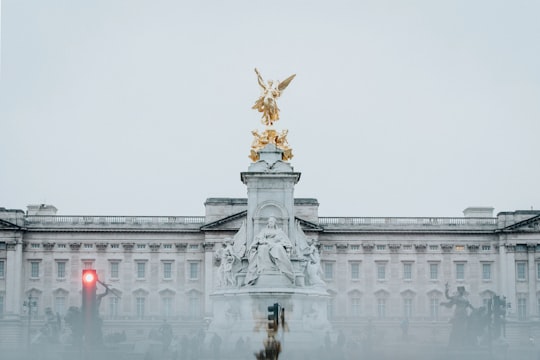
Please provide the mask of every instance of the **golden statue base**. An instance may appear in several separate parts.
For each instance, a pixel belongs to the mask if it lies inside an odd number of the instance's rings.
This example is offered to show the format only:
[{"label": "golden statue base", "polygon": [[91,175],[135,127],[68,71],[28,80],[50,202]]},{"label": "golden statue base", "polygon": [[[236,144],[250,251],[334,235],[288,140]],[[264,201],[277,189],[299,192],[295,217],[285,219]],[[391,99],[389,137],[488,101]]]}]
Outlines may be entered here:
[{"label": "golden statue base", "polygon": [[253,130],[252,133],[254,135],[254,139],[252,143],[249,158],[254,162],[260,160],[259,151],[269,144],[273,144],[279,149],[283,151],[282,156],[282,160],[287,161],[293,157],[292,150],[288,145],[287,138],[288,130],[283,130],[279,133],[272,127],[267,127],[261,135],[257,130]]}]

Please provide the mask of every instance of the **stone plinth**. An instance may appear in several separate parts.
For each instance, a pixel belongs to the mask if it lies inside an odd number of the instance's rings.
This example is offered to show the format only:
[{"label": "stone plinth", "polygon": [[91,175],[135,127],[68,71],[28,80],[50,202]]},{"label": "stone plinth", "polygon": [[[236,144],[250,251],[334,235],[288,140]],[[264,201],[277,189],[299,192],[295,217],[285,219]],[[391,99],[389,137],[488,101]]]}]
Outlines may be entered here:
[{"label": "stone plinth", "polygon": [[[332,329],[327,318],[327,305],[329,294],[322,288],[277,287],[273,286],[265,287],[261,285],[256,287],[245,287],[215,291],[211,296],[214,307],[213,311],[214,317],[209,327],[206,339],[211,339],[214,333],[222,338],[222,347],[225,352],[232,351],[240,338],[245,342],[249,349],[254,351],[261,347],[263,339],[267,337],[268,311],[268,306],[278,302],[285,311],[285,315],[288,331],[284,333],[281,327],[277,337],[283,340],[284,349],[297,351],[313,349],[314,344],[323,344],[325,333]],[[276,282],[278,277],[269,276],[260,281]]]}]

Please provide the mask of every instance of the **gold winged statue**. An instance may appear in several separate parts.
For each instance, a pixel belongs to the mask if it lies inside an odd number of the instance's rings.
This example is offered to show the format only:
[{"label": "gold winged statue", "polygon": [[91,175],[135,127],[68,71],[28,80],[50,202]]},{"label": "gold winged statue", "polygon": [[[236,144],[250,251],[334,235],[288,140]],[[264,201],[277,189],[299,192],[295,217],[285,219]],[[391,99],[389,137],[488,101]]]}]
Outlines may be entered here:
[{"label": "gold winged statue", "polygon": [[272,126],[274,122],[279,121],[279,109],[277,105],[277,99],[297,74],[294,74],[282,81],[272,81],[270,80],[265,83],[256,67],[255,71],[257,75],[257,79],[259,84],[262,89],[262,94],[256,101],[252,108],[257,110],[262,113],[262,117],[261,122],[267,126]]}]

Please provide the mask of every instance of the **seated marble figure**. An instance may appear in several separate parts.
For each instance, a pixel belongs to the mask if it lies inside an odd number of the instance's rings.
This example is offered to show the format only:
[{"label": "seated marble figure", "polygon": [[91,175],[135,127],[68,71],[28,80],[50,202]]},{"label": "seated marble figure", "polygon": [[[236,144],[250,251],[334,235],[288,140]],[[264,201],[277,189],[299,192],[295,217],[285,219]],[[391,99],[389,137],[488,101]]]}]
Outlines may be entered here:
[{"label": "seated marble figure", "polygon": [[245,284],[250,285],[254,285],[261,274],[272,272],[277,270],[287,277],[294,284],[294,273],[289,254],[292,248],[292,244],[288,237],[276,224],[276,219],[270,216],[266,227],[262,229],[255,238],[250,246],[248,254],[249,264],[245,280]]}]

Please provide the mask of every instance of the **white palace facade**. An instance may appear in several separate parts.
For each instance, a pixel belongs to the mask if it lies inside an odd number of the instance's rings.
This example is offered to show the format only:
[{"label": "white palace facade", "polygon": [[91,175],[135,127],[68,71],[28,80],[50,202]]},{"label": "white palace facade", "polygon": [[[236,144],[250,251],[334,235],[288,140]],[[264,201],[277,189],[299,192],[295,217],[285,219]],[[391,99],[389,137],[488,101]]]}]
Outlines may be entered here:
[{"label": "white palace facade", "polygon": [[[70,306],[81,306],[81,271],[86,268],[96,268],[101,281],[113,288],[118,296],[109,295],[103,298],[99,309],[105,332],[126,331],[128,338],[147,337],[149,330],[167,319],[177,333],[205,329],[214,316],[211,295],[217,284],[214,256],[224,239],[235,235],[246,217],[248,205],[246,198],[208,198],[205,203],[205,216],[85,216],[59,215],[53,205],[31,205],[26,211],[0,208],[0,347],[14,347],[24,342],[28,333],[36,331],[45,320],[45,308],[63,316]],[[294,198],[294,216],[308,237],[316,239],[320,248],[323,277],[329,296],[327,311],[332,326],[351,335],[360,334],[369,320],[377,327],[399,332],[399,322],[409,318],[411,333],[416,332],[435,341],[446,342],[453,310],[439,305],[445,298],[445,283],[453,293],[458,286],[464,286],[472,306],[479,307],[496,294],[507,298],[507,338],[516,340],[533,335],[540,320],[540,210],[502,212],[493,217],[493,208],[467,208],[460,218],[424,217],[420,218],[378,217],[319,217],[317,199]],[[98,286],[98,293],[105,291]]]}]

